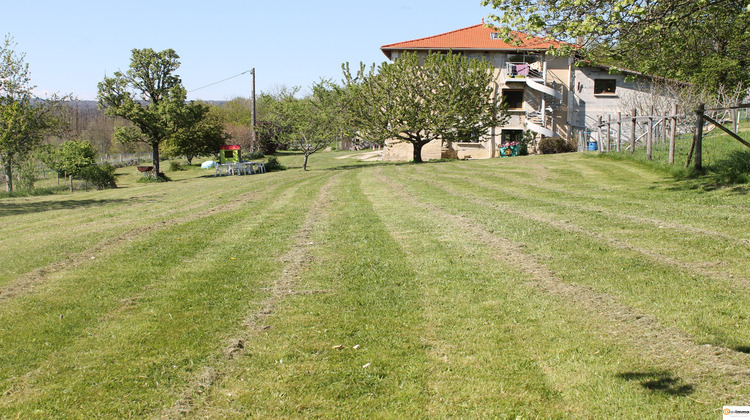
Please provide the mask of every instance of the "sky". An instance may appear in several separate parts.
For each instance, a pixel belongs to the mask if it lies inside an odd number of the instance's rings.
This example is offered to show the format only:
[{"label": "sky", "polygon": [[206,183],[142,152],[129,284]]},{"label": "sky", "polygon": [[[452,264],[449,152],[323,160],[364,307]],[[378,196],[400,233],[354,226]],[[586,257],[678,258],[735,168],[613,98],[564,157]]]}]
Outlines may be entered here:
[{"label": "sky", "polygon": [[93,1],[83,0],[60,1],[24,0],[4,3],[0,17],[0,33],[10,35],[16,44],[15,51],[25,54],[35,92],[42,97],[51,93],[72,94],[82,100],[96,100],[97,84],[115,71],[128,69],[132,48],[149,48],[159,51],[170,48],[178,53],[181,65],[177,72],[188,92],[188,99],[223,100],[252,96],[252,78],[248,70],[256,68],[256,93],[272,93],[283,86],[299,86],[305,91],[314,83],[326,77],[338,81],[342,79],[341,63],[348,62],[354,65],[379,63],[386,60],[379,48],[383,45],[435,35],[481,23],[493,10],[480,5],[480,0],[401,0],[351,1],[249,0],[176,1],[170,0]]}]

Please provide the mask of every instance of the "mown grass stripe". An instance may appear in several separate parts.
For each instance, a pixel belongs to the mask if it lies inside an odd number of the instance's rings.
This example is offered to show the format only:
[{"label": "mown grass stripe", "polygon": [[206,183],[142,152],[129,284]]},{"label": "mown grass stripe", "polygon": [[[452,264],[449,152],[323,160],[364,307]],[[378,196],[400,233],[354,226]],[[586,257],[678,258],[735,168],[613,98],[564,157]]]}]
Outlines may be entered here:
[{"label": "mown grass stripe", "polygon": [[388,235],[379,217],[363,194],[355,171],[343,174],[334,193],[331,211],[312,236],[315,243],[309,270],[304,270],[298,282],[299,288],[324,292],[288,296],[267,319],[271,328],[247,344],[244,355],[233,362],[236,371],[214,390],[205,410],[199,416],[226,415],[263,417],[322,416],[336,412],[352,416],[416,416],[424,399],[424,358],[417,332],[420,324],[420,302],[412,268],[408,265],[398,244]]},{"label": "mown grass stripe", "polygon": [[[227,333],[227,328],[238,328],[240,316],[256,293],[263,290],[262,282],[273,267],[269,253],[288,247],[286,239],[298,224],[306,197],[313,193],[321,178],[313,179],[305,189],[291,184],[299,193],[291,195],[278,194],[274,201],[241,208],[184,223],[158,232],[101,260],[100,264],[117,266],[103,283],[96,278],[102,265],[93,265],[63,276],[70,282],[57,284],[58,298],[40,293],[13,301],[12,307],[34,308],[48,316],[13,311],[14,318],[23,319],[26,327],[36,324],[44,333],[27,334],[27,345],[10,343],[17,352],[3,358],[2,362],[17,378],[33,370],[33,377],[24,379],[25,384],[36,383],[35,389],[46,389],[45,383],[66,383],[69,389],[80,389],[80,399],[74,395],[62,400],[47,392],[41,399],[19,395],[14,409],[45,409],[52,413],[89,406],[92,411],[103,413],[113,410],[120,415],[141,415],[162,405],[176,385],[184,383],[186,374],[216,349],[215,338]],[[247,219],[264,219],[253,232],[244,232],[235,225]],[[112,404],[119,394],[110,392],[118,388],[128,389],[128,404]],[[242,240],[246,233],[251,238],[266,237],[262,249]],[[54,341],[49,350],[30,347],[36,339],[46,340]],[[63,367],[91,363],[85,376]],[[101,390],[100,400],[88,398],[83,390],[89,386]],[[24,335],[19,331],[2,331],[17,340]],[[122,366],[118,369],[107,364],[107,359],[117,359]],[[149,276],[150,267],[159,267],[163,275]],[[6,317],[11,323],[9,329],[20,329],[22,324]],[[75,356],[84,349],[93,349],[86,352],[90,357]],[[165,354],[158,350],[165,345],[172,350]],[[64,319],[56,320],[57,313],[64,313]],[[272,212],[264,211],[264,207],[276,207]],[[84,293],[69,295],[77,289]],[[226,286],[217,287],[217,281]],[[56,381],[47,381],[53,375]]]},{"label": "mown grass stripe", "polygon": [[440,176],[441,185],[450,185],[453,192],[460,191],[489,199],[504,207],[498,210],[518,216],[527,213],[531,215],[542,213],[558,219],[565,223],[573,223],[586,230],[599,233],[627,243],[631,247],[643,249],[648,252],[664,255],[668,259],[675,260],[679,257],[680,263],[691,264],[707,275],[723,277],[739,277],[750,268],[750,247],[743,239],[714,231],[696,228],[681,222],[677,213],[664,220],[639,217],[618,212],[611,212],[599,206],[585,206],[580,203],[568,204],[565,199],[549,198],[548,194],[538,195],[531,188],[522,190],[512,185],[492,183],[470,177],[464,177],[457,175]]},{"label": "mown grass stripe", "polygon": [[[536,295],[535,291],[540,285],[545,292],[565,298],[554,309],[550,308],[544,315],[570,317],[557,322],[582,324],[587,334],[593,323],[599,329],[592,331],[595,340],[619,348],[615,353],[619,357],[630,360],[632,371],[618,360],[616,370],[608,372],[611,380],[634,377],[651,379],[661,377],[670,378],[675,388],[668,388],[670,392],[681,388],[687,396],[699,390],[703,397],[722,398],[727,394],[700,388],[699,384],[708,377],[720,382],[733,381],[749,372],[749,357],[740,353],[720,353],[709,347],[699,346],[684,337],[678,332],[661,326],[653,320],[617,303],[610,297],[588,291],[584,288],[566,285],[544,266],[537,265],[532,255],[525,256],[517,249],[525,249],[497,237],[497,232],[491,235],[482,224],[460,215],[447,214],[434,205],[411,198],[411,206],[423,209],[433,221],[441,221],[437,226],[447,225],[444,229],[454,232],[460,232],[468,235],[463,243],[474,243],[484,250],[504,253],[505,257],[497,255],[492,258],[501,264],[501,274],[493,278],[502,279],[504,273],[520,270],[534,276],[537,280],[527,280],[525,284],[534,288],[524,291],[527,299],[538,304],[546,299]],[[554,371],[546,354],[535,353],[534,348],[528,350],[547,371]],[[486,256],[473,266],[473,277],[482,276],[477,273],[476,266],[481,264],[484,271],[491,272],[498,267],[488,262]],[[451,268],[467,260],[460,257],[474,255],[464,250],[464,254],[451,258]],[[441,240],[457,240],[454,233],[440,235],[434,232],[429,237]],[[562,344],[555,341],[546,343],[540,348],[555,352]],[[688,353],[703,360],[698,364],[695,360],[685,363],[678,360]],[[407,185],[395,185],[391,179],[391,191],[412,191]],[[746,387],[741,390],[735,388],[733,397],[741,400],[748,391]],[[518,288],[507,284],[499,294],[490,294],[495,298]],[[564,382],[569,381],[570,376],[557,372],[556,377]],[[584,346],[585,340],[573,338],[572,346]],[[680,402],[683,410],[693,404],[693,399]],[[542,330],[530,336],[535,338],[549,333]],[[461,287],[453,285],[447,289],[454,293]],[[637,375],[619,372],[650,372]],[[667,373],[675,371],[684,378]],[[506,267],[503,263],[513,264],[515,268]],[[515,276],[511,275],[511,283],[517,282]],[[544,406],[550,405],[552,401],[545,401]],[[645,354],[649,358],[639,362]],[[598,395],[593,402],[600,402]],[[576,331],[580,336],[584,331]],[[614,396],[615,400],[624,397]],[[594,354],[601,353],[599,348]],[[473,342],[470,338],[464,342]]]},{"label": "mown grass stripe", "polygon": [[654,220],[633,220],[626,215],[612,214],[602,215],[600,210],[593,210],[583,207],[575,208],[552,201],[515,193],[509,193],[503,188],[474,180],[469,181],[457,176],[442,176],[439,180],[429,177],[422,179],[434,186],[478,204],[492,208],[509,217],[525,218],[599,240],[614,247],[634,251],[655,262],[670,265],[706,276],[729,280],[745,287],[750,287],[750,283],[739,275],[750,269],[750,247],[745,247],[734,239],[710,232],[699,232],[671,222]]},{"label": "mown grass stripe", "polygon": [[[667,222],[677,217],[684,221],[690,220],[688,227],[714,227],[719,225],[725,228],[721,234],[726,236],[738,233],[733,227],[746,225],[750,221],[746,212],[736,205],[722,205],[715,199],[705,202],[686,202],[680,194],[675,194],[672,181],[662,188],[650,178],[640,179],[630,178],[610,187],[602,187],[596,179],[585,182],[577,176],[558,177],[534,182],[526,175],[515,176],[501,166],[495,166],[495,170],[476,173],[472,166],[452,167],[442,165],[435,168],[443,174],[459,176],[468,179],[483,181],[490,185],[502,184],[505,189],[527,192],[573,206],[589,205],[606,213],[619,213],[638,220],[638,214],[646,214],[653,218]],[[566,165],[565,169],[555,167],[555,171],[573,172]],[[747,230],[738,240],[747,240]],[[567,179],[572,188],[562,187]],[[711,205],[711,212],[705,212],[706,204]],[[617,192],[614,200],[612,192]],[[619,171],[610,169],[615,173]]]},{"label": "mown grass stripe", "polygon": [[[615,294],[632,306],[675,322],[699,341],[738,349],[746,346],[742,330],[748,326],[736,323],[746,315],[742,310],[748,298],[744,295],[736,295],[736,286],[721,280],[708,281],[702,276],[658,264],[648,263],[631,251],[617,250],[579,234],[569,235],[557,228],[521,218],[498,218],[497,212],[484,206],[472,203],[431,186],[425,181],[419,181],[413,173],[404,177],[408,186],[430,197],[431,202],[440,203],[458,214],[467,214],[487,225],[491,229],[501,232],[516,241],[526,243],[530,250],[557,263],[555,269],[566,273],[565,281],[591,285],[606,293]],[[659,296],[656,304],[647,296]]]},{"label": "mown grass stripe", "polygon": [[[224,204],[214,205],[209,202],[204,205],[205,209],[201,212],[181,211],[179,219],[176,213],[168,211],[156,211],[152,208],[150,212],[151,216],[146,220],[136,217],[137,222],[129,224],[137,227],[124,231],[117,236],[105,236],[103,240],[92,244],[80,238],[75,238],[76,248],[84,248],[76,254],[60,254],[60,250],[56,243],[47,243],[43,245],[46,249],[29,249],[25,247],[13,248],[18,252],[28,253],[32,258],[21,260],[20,271],[25,271],[24,267],[45,264],[32,272],[17,273],[9,272],[15,277],[12,282],[4,284],[0,283],[0,301],[29,291],[37,285],[43,282],[46,277],[53,273],[74,267],[96,257],[103,252],[156,230],[221,211],[228,211],[251,202],[254,206],[260,200],[268,200],[275,197],[283,186],[279,184],[272,189],[270,185],[262,190],[249,192],[236,196],[235,200]],[[97,234],[96,239],[101,239]],[[110,235],[117,232],[109,232]],[[266,196],[260,195],[265,192]]]},{"label": "mown grass stripe", "polygon": [[674,268],[645,261],[638,254],[628,250],[615,249],[597,239],[593,240],[587,235],[566,232],[553,226],[522,218],[499,217],[495,210],[465,200],[433,186],[412,173],[402,175],[404,185],[431,203],[440,206],[457,215],[462,214],[480,222],[492,231],[499,232],[511,240],[525,245],[530,252],[548,260],[553,271],[563,273],[563,279],[567,282],[588,285],[608,294],[616,296],[628,305],[674,324],[700,342],[714,344],[740,350],[746,346],[746,331],[750,325],[738,324],[738,319],[743,319],[746,315],[743,308],[750,304],[750,298],[743,294],[737,295],[735,286],[718,278],[708,282],[705,277]]},{"label": "mown grass stripe", "polygon": [[[162,222],[191,217],[219,206],[235,205],[250,198],[249,194],[256,196],[274,187],[271,182],[245,183],[245,192],[235,187],[228,200],[218,202],[216,197],[227,193],[215,194],[215,186],[208,184],[200,188],[182,186],[165,200],[156,200],[163,195],[151,191],[144,197],[130,196],[125,199],[117,199],[93,212],[95,216],[88,216],[92,209],[87,205],[80,205],[91,201],[84,198],[75,200],[74,210],[53,210],[71,207],[67,198],[63,200],[59,197],[38,197],[35,204],[46,209],[36,216],[37,222],[33,231],[25,230],[4,234],[5,246],[0,245],[0,260],[17,262],[13,264],[0,264],[0,287],[6,286],[19,276],[31,273],[34,268],[56,263],[66,265],[79,254],[88,252],[91,247],[96,248],[118,236]],[[10,226],[29,226],[28,217],[21,216],[4,218]],[[135,205],[121,206],[122,202],[136,200]],[[43,269],[47,272],[57,270],[58,266]],[[173,197],[181,197],[177,206]],[[62,216],[62,224],[54,221]],[[100,199],[96,202],[107,203],[106,199]],[[59,226],[67,226],[64,230]]]},{"label": "mown grass stripe", "polygon": [[247,343],[269,327],[264,321],[274,312],[274,307],[282,302],[288,296],[295,293],[296,282],[307,266],[313,244],[311,236],[317,225],[327,217],[327,210],[330,205],[331,190],[335,184],[335,179],[339,174],[335,174],[329,178],[316,197],[312,199],[302,224],[291,238],[291,248],[277,260],[283,267],[265,299],[257,305],[258,309],[254,313],[255,305],[250,306],[251,314],[247,315],[241,324],[244,329],[229,339],[225,348],[224,359],[219,359],[206,363],[189,388],[184,390],[180,398],[168,410],[164,410],[161,417],[173,418],[193,413],[202,406],[203,397],[213,384],[224,377],[230,369],[231,361],[244,354]]}]

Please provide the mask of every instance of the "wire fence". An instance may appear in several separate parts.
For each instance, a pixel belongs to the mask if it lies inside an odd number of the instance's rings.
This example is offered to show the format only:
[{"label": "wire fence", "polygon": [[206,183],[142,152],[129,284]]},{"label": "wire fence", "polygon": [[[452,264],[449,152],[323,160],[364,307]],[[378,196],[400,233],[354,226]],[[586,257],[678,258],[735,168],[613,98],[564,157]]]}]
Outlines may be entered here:
[{"label": "wire fence", "polygon": [[[151,152],[141,152],[135,153],[108,154],[98,157],[96,161],[97,164],[109,163],[115,166],[134,166],[152,161],[152,156]],[[37,179],[46,179],[57,176],[56,172],[43,164],[37,162],[34,174]],[[4,167],[0,163],[0,185],[7,188],[7,178]],[[13,167],[14,185],[19,175],[20,168]]]},{"label": "wire fence", "polygon": [[707,118],[701,120],[702,134],[696,150],[696,135],[699,131],[697,112],[679,113],[674,108],[672,113],[663,115],[638,115],[634,112],[612,116],[600,116],[587,128],[582,137],[586,142],[579,145],[579,150],[598,153],[628,153],[642,159],[676,165],[687,165],[697,157],[702,160],[696,162],[696,167],[713,164],[722,159],[732,150],[736,150],[740,143],[725,133],[722,127],[734,133],[750,130],[750,104],[743,104],[733,107],[709,109],[704,113]]}]

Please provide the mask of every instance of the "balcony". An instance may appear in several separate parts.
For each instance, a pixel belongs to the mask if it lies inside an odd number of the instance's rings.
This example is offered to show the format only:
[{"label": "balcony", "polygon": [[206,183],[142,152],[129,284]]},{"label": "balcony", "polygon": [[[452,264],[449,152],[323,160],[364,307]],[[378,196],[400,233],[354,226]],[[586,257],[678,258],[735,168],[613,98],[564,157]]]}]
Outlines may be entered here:
[{"label": "balcony", "polygon": [[506,81],[516,81],[523,82],[527,79],[544,79],[542,71],[538,68],[541,63],[507,62],[506,65]]}]

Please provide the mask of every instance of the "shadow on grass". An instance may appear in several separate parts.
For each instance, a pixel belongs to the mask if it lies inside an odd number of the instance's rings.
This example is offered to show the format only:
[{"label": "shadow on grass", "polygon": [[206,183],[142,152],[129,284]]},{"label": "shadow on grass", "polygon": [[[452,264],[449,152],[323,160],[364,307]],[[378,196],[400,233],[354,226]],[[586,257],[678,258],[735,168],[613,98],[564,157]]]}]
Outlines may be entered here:
[{"label": "shadow on grass", "polygon": [[709,192],[719,190],[723,190],[738,195],[747,195],[750,191],[750,184],[728,185],[717,180],[715,176],[708,175],[698,178],[684,179],[676,180],[667,187],[667,190],[676,192],[683,191],[694,191]]},{"label": "shadow on grass", "polygon": [[611,153],[595,155],[584,155],[589,158],[598,158],[616,161],[629,161],[665,174],[674,178],[668,189],[674,191],[703,191],[708,192],[718,190],[725,190],[738,195],[747,195],[750,191],[750,151],[744,149],[730,151],[718,160],[709,165],[704,165],[703,169],[699,170],[679,164],[669,165],[657,160],[648,161],[643,157],[634,157],[624,153]]},{"label": "shadow on grass", "polygon": [[683,383],[681,379],[672,375],[671,373],[664,371],[659,372],[629,372],[618,374],[617,377],[628,381],[637,381],[644,388],[650,391],[659,392],[670,395],[677,396],[685,396],[694,393],[694,385]]},{"label": "shadow on grass", "polygon": [[37,202],[3,202],[0,206],[0,217],[5,216],[17,215],[50,211],[62,210],[66,210],[99,206],[111,204],[123,203],[132,200],[119,199],[97,200],[79,200],[71,199],[69,200],[43,201]]},{"label": "shadow on grass", "polygon": [[735,347],[734,350],[743,353],[750,354],[750,346],[737,346],[739,347]]}]

